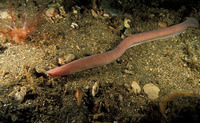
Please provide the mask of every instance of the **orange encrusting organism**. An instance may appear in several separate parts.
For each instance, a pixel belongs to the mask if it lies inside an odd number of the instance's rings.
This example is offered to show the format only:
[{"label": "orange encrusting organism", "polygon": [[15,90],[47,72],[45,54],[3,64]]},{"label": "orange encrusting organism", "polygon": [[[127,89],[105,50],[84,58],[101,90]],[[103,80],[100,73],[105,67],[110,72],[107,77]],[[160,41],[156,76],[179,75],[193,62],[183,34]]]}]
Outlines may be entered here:
[{"label": "orange encrusting organism", "polygon": [[[9,28],[8,29],[7,31],[1,30],[0,29],[0,33],[4,34],[2,35],[10,36],[12,41],[14,41],[16,43],[20,43],[24,41],[27,36],[28,35],[29,35],[31,31],[32,31],[39,25],[41,16],[43,9],[41,9],[38,15],[35,23],[31,22],[27,22],[27,18],[25,16],[25,20],[23,26],[19,27],[17,26],[15,17],[14,16],[12,12],[12,7],[10,2],[8,0],[8,8],[9,8],[8,12],[11,18],[11,20],[13,24],[13,26],[5,25]],[[31,24],[31,26],[30,24],[27,28],[27,23]]]}]

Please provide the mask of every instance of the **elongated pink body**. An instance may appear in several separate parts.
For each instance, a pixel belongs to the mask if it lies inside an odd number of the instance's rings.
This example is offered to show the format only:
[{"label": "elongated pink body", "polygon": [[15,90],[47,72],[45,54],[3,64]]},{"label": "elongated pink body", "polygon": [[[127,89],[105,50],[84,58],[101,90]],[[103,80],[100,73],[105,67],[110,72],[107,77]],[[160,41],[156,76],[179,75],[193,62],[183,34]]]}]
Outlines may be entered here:
[{"label": "elongated pink body", "polygon": [[105,65],[110,63],[114,61],[120,57],[127,49],[131,47],[145,42],[152,41],[158,39],[165,38],[177,35],[181,33],[187,29],[189,27],[199,27],[199,24],[196,18],[190,17],[185,21],[179,24],[173,26],[160,29],[142,33],[132,35],[126,38],[114,49],[108,52],[107,52],[100,54],[90,56],[79,59],[64,65],[60,67],[55,68],[46,72],[46,74],[50,75],[51,76],[60,76],[64,75],[71,74],[78,72],[95,67]]}]

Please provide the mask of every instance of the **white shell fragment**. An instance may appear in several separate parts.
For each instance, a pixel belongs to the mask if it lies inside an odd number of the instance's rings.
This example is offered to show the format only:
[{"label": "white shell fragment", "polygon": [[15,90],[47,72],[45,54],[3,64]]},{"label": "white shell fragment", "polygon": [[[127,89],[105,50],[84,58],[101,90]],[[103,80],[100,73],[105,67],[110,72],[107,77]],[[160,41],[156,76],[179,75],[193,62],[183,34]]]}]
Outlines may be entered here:
[{"label": "white shell fragment", "polygon": [[49,8],[48,10],[47,8],[46,14],[48,17],[52,17],[56,15],[57,13],[58,15],[58,10],[55,8]]},{"label": "white shell fragment", "polygon": [[98,14],[92,9],[91,8],[91,13],[93,17],[97,18],[98,16]]},{"label": "white shell fragment", "polygon": [[130,19],[126,18],[124,20],[124,25],[126,28],[130,28],[130,24],[128,24],[132,21]]},{"label": "white shell fragment", "polygon": [[158,98],[159,97],[159,93],[160,89],[158,87],[151,83],[147,83],[149,84],[145,84],[143,88],[145,93],[146,93],[149,99],[153,100]]},{"label": "white shell fragment", "polygon": [[75,59],[75,55],[73,54],[67,54],[65,57],[66,62],[68,63],[74,60]]},{"label": "white shell fragment", "polygon": [[141,88],[136,81],[132,81],[131,85],[132,89],[132,91],[136,94],[137,94],[141,92]]},{"label": "white shell fragment", "polygon": [[105,13],[104,12],[103,17],[105,17],[109,18],[110,17],[109,14]]},{"label": "white shell fragment", "polygon": [[97,82],[96,81],[92,88],[92,95],[93,97],[98,93],[99,89],[99,83]]},{"label": "white shell fragment", "polygon": [[71,24],[71,28],[76,29],[80,28],[78,27],[80,26],[76,23],[72,22]]},{"label": "white shell fragment", "polygon": [[18,102],[22,102],[23,101],[26,94],[28,90],[27,91],[27,87],[23,86],[21,87],[14,87],[14,89],[8,96],[12,98],[14,100]]},{"label": "white shell fragment", "polygon": [[0,19],[11,19],[11,17],[8,12],[8,10],[4,9],[6,10],[0,10]]},{"label": "white shell fragment", "polygon": [[58,58],[58,63],[61,65],[63,65],[72,61],[75,59],[75,55],[73,54],[66,54],[68,55],[64,56],[64,58]]},{"label": "white shell fragment", "polygon": [[78,89],[75,94],[75,96],[77,100],[77,105],[80,106],[82,102],[83,92],[82,93],[81,89]]}]

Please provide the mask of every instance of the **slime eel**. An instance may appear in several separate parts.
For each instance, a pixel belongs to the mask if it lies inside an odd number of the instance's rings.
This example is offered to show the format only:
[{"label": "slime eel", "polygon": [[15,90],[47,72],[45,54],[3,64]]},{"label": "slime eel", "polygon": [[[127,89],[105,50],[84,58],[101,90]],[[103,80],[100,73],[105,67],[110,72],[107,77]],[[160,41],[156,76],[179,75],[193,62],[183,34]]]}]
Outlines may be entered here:
[{"label": "slime eel", "polygon": [[79,59],[66,64],[60,67],[55,68],[46,72],[47,75],[54,76],[59,76],[71,74],[78,72],[95,67],[96,67],[108,64],[114,61],[120,57],[127,49],[136,45],[150,41],[156,40],[159,39],[166,38],[177,35],[181,33],[187,29],[189,27],[199,27],[199,23],[198,20],[192,17],[187,18],[183,23],[182,21],[182,23],[160,29],[142,33],[135,34],[130,36],[126,38],[114,49],[110,51],[100,54],[98,54],[82,58]]}]

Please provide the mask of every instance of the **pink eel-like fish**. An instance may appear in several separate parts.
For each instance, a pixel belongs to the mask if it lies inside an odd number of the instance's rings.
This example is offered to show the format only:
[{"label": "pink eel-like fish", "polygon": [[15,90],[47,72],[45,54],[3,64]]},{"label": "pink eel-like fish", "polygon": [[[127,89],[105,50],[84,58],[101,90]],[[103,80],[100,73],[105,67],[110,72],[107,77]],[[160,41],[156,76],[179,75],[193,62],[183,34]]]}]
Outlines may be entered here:
[{"label": "pink eel-like fish", "polygon": [[198,20],[192,17],[187,18],[184,22],[183,22],[179,24],[168,27],[167,27],[160,29],[142,33],[132,35],[126,38],[114,49],[110,51],[100,54],[98,54],[82,58],[79,59],[71,62],[60,67],[55,68],[46,72],[47,75],[54,76],[59,76],[71,74],[78,72],[95,67],[96,67],[108,64],[114,61],[120,57],[127,49],[131,47],[142,43],[159,39],[166,38],[177,35],[181,33],[187,29],[189,27],[199,27],[199,23]]}]

